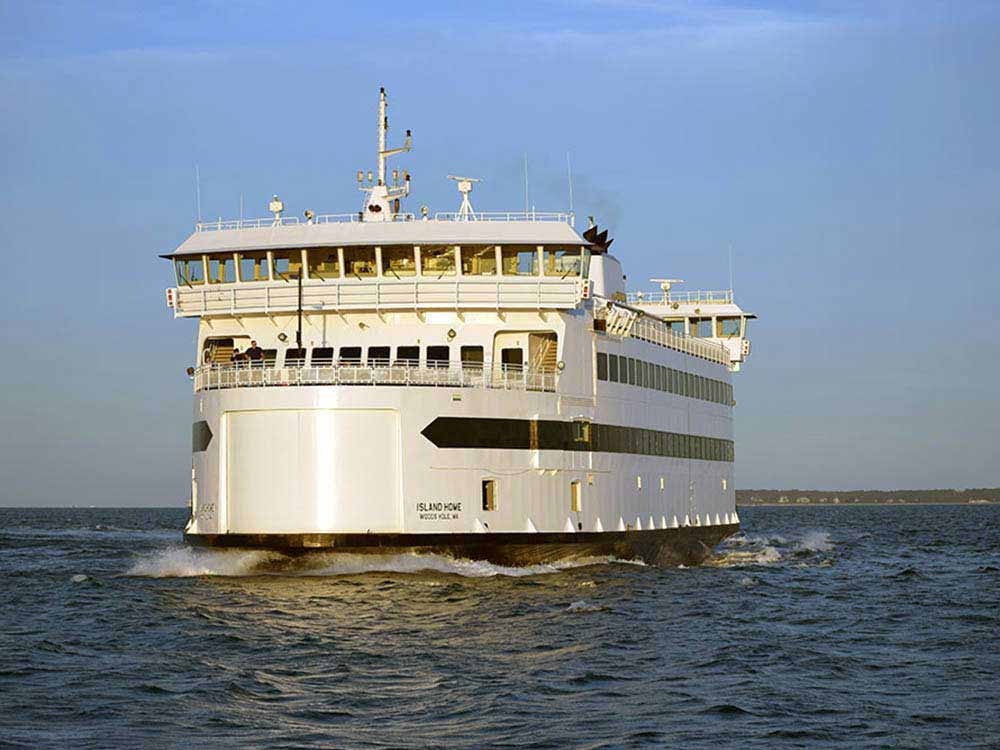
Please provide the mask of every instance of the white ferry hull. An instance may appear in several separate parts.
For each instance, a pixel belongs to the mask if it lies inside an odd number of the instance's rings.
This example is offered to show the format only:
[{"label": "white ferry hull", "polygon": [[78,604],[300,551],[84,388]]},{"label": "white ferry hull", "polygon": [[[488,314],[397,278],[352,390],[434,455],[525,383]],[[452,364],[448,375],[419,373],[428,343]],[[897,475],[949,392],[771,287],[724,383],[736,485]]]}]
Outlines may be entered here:
[{"label": "white ferry hull", "polygon": [[[285,387],[249,387],[202,391],[195,396],[194,503],[185,541],[202,546],[277,549],[292,553],[314,550],[383,553],[390,550],[440,553],[512,566],[600,556],[641,560],[651,565],[697,564],[739,527],[731,484],[732,462],[621,453],[546,444],[546,433],[570,424],[581,403],[550,392],[474,388],[300,385]],[[642,410],[608,399],[601,408],[587,410],[595,426],[629,424],[684,431],[694,422],[699,432],[731,436],[726,406],[659,397]],[[482,508],[482,479],[495,480],[499,499],[493,511]],[[510,431],[535,423],[537,447],[519,446]],[[572,484],[579,494],[579,506],[572,506]],[[489,447],[492,434],[505,443]]]}]

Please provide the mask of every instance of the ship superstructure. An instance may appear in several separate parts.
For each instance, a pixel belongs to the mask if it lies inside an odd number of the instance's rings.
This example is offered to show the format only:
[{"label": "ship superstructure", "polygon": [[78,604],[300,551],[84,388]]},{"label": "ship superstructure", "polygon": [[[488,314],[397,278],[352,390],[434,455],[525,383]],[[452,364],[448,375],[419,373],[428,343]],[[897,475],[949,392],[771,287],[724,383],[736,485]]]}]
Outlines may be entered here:
[{"label": "ship superstructure", "polygon": [[410,191],[410,174],[393,170],[390,184],[387,158],[411,148],[387,149],[386,94],[380,93],[378,170],[357,176],[364,198],[361,210],[349,214],[288,217],[276,195],[268,219],[205,222],[167,258],[174,264],[176,283],[166,294],[175,317],[198,318],[197,364],[189,370],[194,387],[191,517],[184,536],[191,544],[288,549],[437,551],[509,564],[609,555],[661,564],[698,562],[723,538],[738,530],[733,483],[732,376],[749,353],[747,315],[733,300],[732,292],[678,293],[663,279],[659,294],[629,295],[607,232],[593,226],[578,234],[572,213],[476,213],[470,199],[475,179],[455,177],[463,202],[456,213],[405,213],[401,204]]}]

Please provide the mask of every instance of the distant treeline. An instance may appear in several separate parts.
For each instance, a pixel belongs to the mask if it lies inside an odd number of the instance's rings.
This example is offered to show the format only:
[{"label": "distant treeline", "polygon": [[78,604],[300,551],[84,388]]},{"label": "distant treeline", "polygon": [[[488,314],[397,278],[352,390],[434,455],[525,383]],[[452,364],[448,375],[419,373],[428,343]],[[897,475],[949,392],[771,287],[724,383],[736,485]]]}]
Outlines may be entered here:
[{"label": "distant treeline", "polygon": [[831,491],[817,490],[765,490],[749,489],[736,491],[736,501],[738,505],[828,504],[885,504],[948,503],[1000,503],[1000,488],[977,488],[969,489],[893,490],[888,491],[876,490]]}]

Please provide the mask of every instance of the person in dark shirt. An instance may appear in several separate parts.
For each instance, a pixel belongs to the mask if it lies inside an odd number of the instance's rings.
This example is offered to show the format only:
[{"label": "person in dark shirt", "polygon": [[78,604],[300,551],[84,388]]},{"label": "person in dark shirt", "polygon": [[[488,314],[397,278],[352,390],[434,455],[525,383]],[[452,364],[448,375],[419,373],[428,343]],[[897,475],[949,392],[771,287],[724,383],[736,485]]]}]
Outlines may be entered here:
[{"label": "person in dark shirt", "polygon": [[263,360],[264,354],[263,350],[259,347],[256,341],[251,341],[251,345],[243,355],[248,359],[252,366],[260,366]]},{"label": "person in dark shirt", "polygon": [[238,348],[234,348],[232,352],[231,359],[231,363],[235,366],[239,367],[243,361],[245,355],[241,354]]}]

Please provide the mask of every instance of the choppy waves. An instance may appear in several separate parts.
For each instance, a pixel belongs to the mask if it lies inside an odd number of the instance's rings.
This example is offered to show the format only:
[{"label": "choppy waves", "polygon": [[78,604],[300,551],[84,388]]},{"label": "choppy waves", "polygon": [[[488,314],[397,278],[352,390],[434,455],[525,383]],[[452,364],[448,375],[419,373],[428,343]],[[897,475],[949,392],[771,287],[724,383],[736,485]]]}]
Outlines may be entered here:
[{"label": "choppy waves", "polygon": [[179,542],[185,511],[63,512],[0,509],[0,745],[26,748],[183,747],[243,748],[402,747],[681,747],[702,750],[731,747],[785,750],[802,747],[994,747],[1000,732],[996,635],[1000,630],[1000,506],[978,508],[748,508],[742,513],[745,532],[723,542],[711,564],[690,569],[643,567],[602,559],[515,569],[433,555],[286,554],[186,548]]}]

